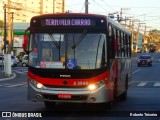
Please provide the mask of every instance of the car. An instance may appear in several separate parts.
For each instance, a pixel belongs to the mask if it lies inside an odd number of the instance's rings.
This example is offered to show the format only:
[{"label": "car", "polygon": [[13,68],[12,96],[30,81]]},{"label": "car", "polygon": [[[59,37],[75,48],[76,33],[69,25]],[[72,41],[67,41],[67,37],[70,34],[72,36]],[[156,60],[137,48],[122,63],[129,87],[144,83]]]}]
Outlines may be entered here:
[{"label": "car", "polygon": [[24,55],[22,59],[22,66],[24,67],[28,66],[28,55]]},{"label": "car", "polygon": [[[12,67],[17,66],[18,62],[18,58],[15,57],[17,56],[11,56],[11,66],[14,66]],[[2,56],[4,55],[0,56],[0,66],[3,66],[4,64],[4,56]]]},{"label": "car", "polygon": [[145,65],[149,66],[152,66],[152,59],[150,55],[140,55],[140,56],[137,61],[137,65],[138,67],[141,66],[147,66]]},{"label": "car", "polygon": [[15,56],[11,56],[11,61],[13,62],[13,66],[17,66],[19,62],[18,58]]},{"label": "car", "polygon": [[3,66],[4,65],[4,61],[3,63],[4,59],[3,56],[0,56],[0,66]]}]

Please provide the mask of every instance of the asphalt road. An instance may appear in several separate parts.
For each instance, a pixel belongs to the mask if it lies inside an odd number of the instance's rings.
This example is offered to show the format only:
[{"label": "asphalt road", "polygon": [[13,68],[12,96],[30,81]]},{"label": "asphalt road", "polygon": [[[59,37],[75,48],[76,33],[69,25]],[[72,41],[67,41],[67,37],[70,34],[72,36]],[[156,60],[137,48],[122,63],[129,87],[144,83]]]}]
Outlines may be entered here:
[{"label": "asphalt road", "polygon": [[[133,56],[132,69],[132,80],[130,83],[128,93],[128,99],[125,101],[121,102],[119,101],[115,102],[111,110],[101,109],[104,107],[102,106],[96,106],[98,105],[93,106],[84,104],[59,104],[54,108],[51,110],[47,110],[44,105],[43,103],[38,103],[32,102],[27,100],[27,86],[26,82],[27,76],[27,68],[20,67],[16,67],[12,69],[16,74],[17,75],[15,79],[6,81],[0,82],[0,111],[3,112],[3,111],[16,112],[20,113],[28,111],[29,112],[39,112],[42,114],[42,118],[37,118],[40,119],[47,119],[72,120],[76,119],[80,120],[87,119],[95,120],[118,119],[123,120],[127,119],[131,120],[138,119],[142,120],[145,119],[150,120],[148,119],[156,120],[160,119],[159,117],[144,117],[144,113],[150,113],[150,114],[154,113],[158,115],[160,115],[160,76],[159,78],[160,72],[160,63],[159,59],[160,53],[152,53],[151,55],[153,58],[153,66],[151,67],[137,67],[136,60],[139,55],[140,54],[134,54]],[[133,117],[129,115],[133,113],[136,113],[140,116],[142,112],[143,117]],[[36,119],[34,118],[20,118],[25,120],[28,119]],[[2,118],[5,119],[18,119],[16,118]],[[45,117],[46,114],[52,116],[48,117]]]}]

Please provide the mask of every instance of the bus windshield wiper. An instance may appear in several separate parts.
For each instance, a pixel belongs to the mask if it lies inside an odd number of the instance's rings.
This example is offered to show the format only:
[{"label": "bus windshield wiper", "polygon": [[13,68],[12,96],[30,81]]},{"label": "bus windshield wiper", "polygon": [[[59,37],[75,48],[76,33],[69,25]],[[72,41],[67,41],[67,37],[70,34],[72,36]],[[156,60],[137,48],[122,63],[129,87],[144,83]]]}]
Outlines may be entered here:
[{"label": "bus windshield wiper", "polygon": [[87,32],[87,30],[84,30],[82,34],[77,41],[72,47],[72,49],[75,49],[84,38]]},{"label": "bus windshield wiper", "polygon": [[[60,49],[60,45],[57,43],[55,39],[52,35],[53,34],[48,34],[50,37],[53,43],[56,47],[58,49]],[[61,37],[60,38],[61,40]],[[60,41],[60,40],[59,39],[59,41]]]}]

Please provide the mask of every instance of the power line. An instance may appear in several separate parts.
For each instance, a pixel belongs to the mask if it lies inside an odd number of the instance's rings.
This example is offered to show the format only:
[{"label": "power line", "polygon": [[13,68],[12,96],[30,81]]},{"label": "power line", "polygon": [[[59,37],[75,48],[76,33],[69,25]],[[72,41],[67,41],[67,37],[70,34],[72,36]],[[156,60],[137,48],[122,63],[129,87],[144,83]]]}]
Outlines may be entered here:
[{"label": "power line", "polygon": [[86,3],[83,4],[85,5],[83,5],[81,11],[80,9],[80,14],[84,8]]},{"label": "power line", "polygon": [[103,1],[105,4],[115,12],[117,12],[117,11],[113,9],[113,7],[109,5],[106,1]]},{"label": "power line", "polygon": [[91,0],[98,5],[98,6],[108,12],[107,9],[106,9],[101,5],[96,2],[94,1],[96,0]]}]

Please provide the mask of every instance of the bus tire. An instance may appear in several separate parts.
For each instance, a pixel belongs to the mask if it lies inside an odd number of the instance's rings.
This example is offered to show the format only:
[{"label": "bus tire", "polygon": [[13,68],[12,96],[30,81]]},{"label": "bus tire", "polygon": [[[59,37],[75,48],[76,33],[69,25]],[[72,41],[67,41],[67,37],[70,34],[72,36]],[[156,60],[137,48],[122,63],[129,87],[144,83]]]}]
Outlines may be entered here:
[{"label": "bus tire", "polygon": [[113,105],[113,102],[111,101],[106,103],[105,104],[105,105],[107,109],[107,110],[111,110]]},{"label": "bus tire", "polygon": [[117,99],[117,80],[114,81],[113,96],[113,101],[116,101]]},{"label": "bus tire", "polygon": [[127,91],[126,91],[120,95],[119,98],[120,101],[124,101],[127,100]]},{"label": "bus tire", "polygon": [[128,76],[126,76],[125,87],[125,92],[123,93],[119,96],[119,100],[123,101],[127,100],[127,96],[128,84]]},{"label": "bus tire", "polygon": [[96,104],[99,106],[104,110],[111,110],[113,104],[111,100],[110,102],[98,103]]},{"label": "bus tire", "polygon": [[49,109],[55,108],[54,107],[56,104],[56,102],[52,102],[46,101],[44,103],[46,108]]}]

